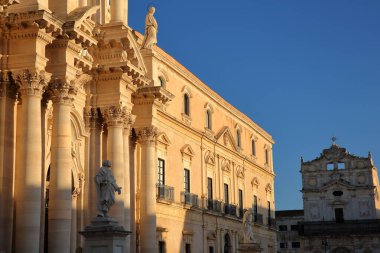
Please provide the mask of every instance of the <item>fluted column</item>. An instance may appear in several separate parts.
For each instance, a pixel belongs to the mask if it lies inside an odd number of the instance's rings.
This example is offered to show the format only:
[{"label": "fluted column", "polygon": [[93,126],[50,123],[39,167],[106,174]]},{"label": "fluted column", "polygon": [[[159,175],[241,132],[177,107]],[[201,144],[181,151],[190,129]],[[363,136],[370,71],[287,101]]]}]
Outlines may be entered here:
[{"label": "fluted column", "polygon": [[13,204],[13,174],[15,158],[15,154],[14,150],[15,146],[15,133],[14,129],[15,125],[14,118],[15,118],[16,86],[8,73],[0,73],[0,150],[0,225],[0,251],[11,252],[12,244],[12,236]]},{"label": "fluted column", "polygon": [[41,251],[39,250],[42,197],[42,151],[41,128],[41,102],[42,94],[48,81],[48,76],[42,71],[30,71],[26,70],[18,75],[17,80],[20,86],[20,91],[22,102],[21,108],[19,114],[21,119],[19,131],[20,131],[17,150],[16,172],[15,199],[16,219],[15,230],[15,253],[37,253]]},{"label": "fluted column", "polygon": [[156,129],[152,127],[141,129],[138,134],[141,147],[141,175],[140,198],[140,240],[141,253],[150,253],[157,252],[158,248],[156,236],[156,164],[155,141],[157,133]]},{"label": "fluted column", "polygon": [[102,141],[103,125],[100,119],[100,116],[95,108],[91,108],[87,113],[87,123],[90,131],[89,142],[89,172],[88,179],[89,197],[88,210],[90,219],[96,216],[97,212],[97,208],[98,200],[97,192],[94,181],[95,176],[102,163]]},{"label": "fluted column", "polygon": [[107,139],[107,159],[111,161],[113,173],[116,180],[118,186],[122,188],[120,195],[116,194],[115,197],[115,204],[110,210],[110,216],[116,220],[122,225],[125,226],[125,200],[126,188],[124,182],[125,173],[124,154],[124,146],[123,129],[126,115],[125,108],[120,106],[112,106],[105,109],[104,113],[107,125],[108,132]]},{"label": "fluted column", "polygon": [[49,253],[66,253],[70,252],[71,225],[72,215],[72,166],[73,166],[71,154],[71,125],[70,116],[73,98],[76,93],[76,89],[73,83],[65,80],[55,80],[50,87],[52,92],[53,110],[53,122],[52,133],[51,156],[50,180],[49,199],[49,215],[48,213],[49,226],[48,247]]}]

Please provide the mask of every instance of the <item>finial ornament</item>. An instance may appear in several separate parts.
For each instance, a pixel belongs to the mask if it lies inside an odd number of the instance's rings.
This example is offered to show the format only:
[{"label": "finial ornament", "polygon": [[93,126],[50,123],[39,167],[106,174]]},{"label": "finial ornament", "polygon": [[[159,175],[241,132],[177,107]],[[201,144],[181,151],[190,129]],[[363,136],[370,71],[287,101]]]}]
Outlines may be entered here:
[{"label": "finial ornament", "polygon": [[331,139],[333,143],[333,145],[336,145],[336,141],[337,139],[334,135]]},{"label": "finial ornament", "polygon": [[143,42],[141,48],[144,49],[144,48],[149,49],[153,47],[153,46],[157,44],[157,39],[158,25],[156,20],[154,17],[155,9],[154,5],[151,5],[146,16],[145,25],[145,33]]}]

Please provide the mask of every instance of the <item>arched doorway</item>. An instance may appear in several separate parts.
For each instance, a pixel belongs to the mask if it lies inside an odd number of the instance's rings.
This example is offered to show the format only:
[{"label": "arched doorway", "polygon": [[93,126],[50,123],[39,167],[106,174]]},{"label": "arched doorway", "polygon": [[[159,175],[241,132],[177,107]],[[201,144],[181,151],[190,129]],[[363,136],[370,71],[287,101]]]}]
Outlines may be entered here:
[{"label": "arched doorway", "polygon": [[224,249],[223,253],[232,253],[232,246],[231,239],[228,233],[226,235],[225,233],[224,240]]}]

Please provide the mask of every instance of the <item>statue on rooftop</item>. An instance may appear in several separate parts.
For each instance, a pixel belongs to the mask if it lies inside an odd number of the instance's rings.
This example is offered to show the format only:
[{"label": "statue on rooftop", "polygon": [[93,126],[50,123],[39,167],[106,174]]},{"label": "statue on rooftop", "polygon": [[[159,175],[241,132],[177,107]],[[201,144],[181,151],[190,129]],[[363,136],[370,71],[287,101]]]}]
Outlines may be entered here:
[{"label": "statue on rooftop", "polygon": [[149,49],[153,47],[157,42],[157,38],[158,26],[157,22],[153,15],[155,12],[155,8],[152,6],[151,6],[146,16],[146,22],[144,39],[141,47],[142,49],[146,48]]},{"label": "statue on rooftop", "polygon": [[121,187],[118,186],[112,172],[111,168],[112,164],[109,160],[104,160],[101,167],[95,177],[95,181],[99,199],[98,208],[98,217],[107,217],[107,213],[108,213],[110,208],[115,202],[115,192],[118,192],[119,196],[121,193]]},{"label": "statue on rooftop", "polygon": [[243,242],[246,243],[255,243],[253,230],[254,225],[253,218],[253,212],[251,208],[244,212],[243,219],[243,223],[244,233]]}]

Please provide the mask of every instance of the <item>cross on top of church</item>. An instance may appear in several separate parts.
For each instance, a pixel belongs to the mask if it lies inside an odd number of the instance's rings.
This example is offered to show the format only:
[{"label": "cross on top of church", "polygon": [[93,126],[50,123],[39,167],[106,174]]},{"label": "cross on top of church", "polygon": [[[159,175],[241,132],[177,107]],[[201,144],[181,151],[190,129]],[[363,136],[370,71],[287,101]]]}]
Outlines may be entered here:
[{"label": "cross on top of church", "polygon": [[337,139],[334,135],[331,139],[333,143],[333,145],[336,145],[336,141]]}]

